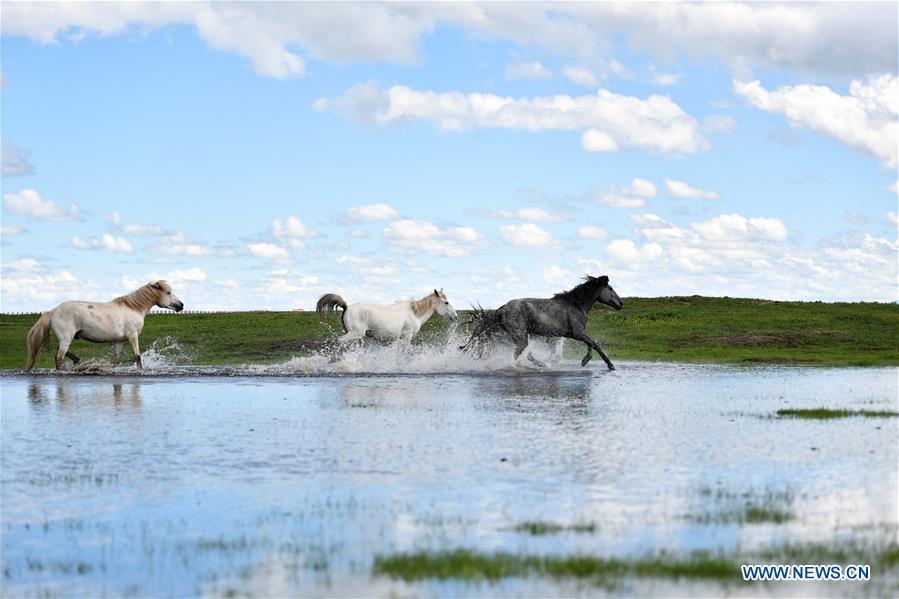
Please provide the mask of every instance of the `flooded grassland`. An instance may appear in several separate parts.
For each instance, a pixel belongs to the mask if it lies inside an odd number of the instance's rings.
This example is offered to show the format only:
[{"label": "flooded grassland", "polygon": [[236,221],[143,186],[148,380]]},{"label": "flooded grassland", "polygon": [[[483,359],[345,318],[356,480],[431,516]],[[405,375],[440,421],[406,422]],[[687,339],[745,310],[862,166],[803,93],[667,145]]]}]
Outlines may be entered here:
[{"label": "flooded grassland", "polygon": [[[760,368],[623,362],[615,372],[563,363],[545,371],[522,371],[500,363],[477,368],[450,361],[444,372],[428,372],[430,362],[411,356],[379,361],[292,361],[277,367],[151,367],[139,375],[129,367],[86,369],[95,376],[6,373],[2,378],[2,587],[4,596],[159,595],[513,595],[637,593],[884,595],[899,590],[897,368]],[[743,583],[739,568],[742,563],[871,564],[871,582]]]}]

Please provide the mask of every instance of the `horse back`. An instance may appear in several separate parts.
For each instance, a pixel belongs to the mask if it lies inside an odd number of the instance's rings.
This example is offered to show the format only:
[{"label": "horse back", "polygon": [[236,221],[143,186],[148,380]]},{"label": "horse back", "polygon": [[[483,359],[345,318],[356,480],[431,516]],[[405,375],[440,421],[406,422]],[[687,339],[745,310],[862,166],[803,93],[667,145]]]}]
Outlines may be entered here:
[{"label": "horse back", "polygon": [[575,326],[581,315],[578,310],[566,302],[553,298],[520,298],[508,302],[497,310],[502,321],[513,327],[526,327],[528,333],[546,336],[557,336],[566,334]]}]

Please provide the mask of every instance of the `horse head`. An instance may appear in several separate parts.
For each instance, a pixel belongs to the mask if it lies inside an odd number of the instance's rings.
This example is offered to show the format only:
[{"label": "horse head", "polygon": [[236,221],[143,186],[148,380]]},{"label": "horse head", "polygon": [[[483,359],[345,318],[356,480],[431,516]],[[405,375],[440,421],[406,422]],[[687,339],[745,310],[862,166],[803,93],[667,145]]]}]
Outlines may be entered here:
[{"label": "horse head", "polygon": [[608,283],[608,276],[603,276],[598,278],[602,286],[596,300],[617,310],[621,310],[623,306],[623,302],[616,292]]},{"label": "horse head", "polygon": [[171,286],[164,280],[153,282],[150,286],[156,293],[156,298],[155,305],[161,308],[172,310],[178,312],[182,311],[184,307],[183,303],[177,296],[173,294]]},{"label": "horse head", "polygon": [[450,304],[447,297],[442,288],[439,291],[435,289],[432,298],[432,307],[437,314],[446,318],[454,322],[458,320],[458,315],[455,309]]}]

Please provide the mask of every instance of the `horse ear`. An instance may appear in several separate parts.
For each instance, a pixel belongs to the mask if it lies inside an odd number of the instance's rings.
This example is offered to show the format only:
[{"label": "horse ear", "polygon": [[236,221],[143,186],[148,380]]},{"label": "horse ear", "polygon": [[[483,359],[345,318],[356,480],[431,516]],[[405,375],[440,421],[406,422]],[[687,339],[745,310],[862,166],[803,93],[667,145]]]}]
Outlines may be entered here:
[{"label": "horse ear", "polygon": [[434,290],[434,295],[438,297],[439,297],[439,293],[435,288]]},{"label": "horse ear", "polygon": [[155,281],[157,282],[153,282],[151,286],[156,289],[160,289],[161,287],[159,281]]},{"label": "horse ear", "polygon": [[605,285],[608,285],[609,279],[609,277],[605,275],[599,277],[600,282]]}]

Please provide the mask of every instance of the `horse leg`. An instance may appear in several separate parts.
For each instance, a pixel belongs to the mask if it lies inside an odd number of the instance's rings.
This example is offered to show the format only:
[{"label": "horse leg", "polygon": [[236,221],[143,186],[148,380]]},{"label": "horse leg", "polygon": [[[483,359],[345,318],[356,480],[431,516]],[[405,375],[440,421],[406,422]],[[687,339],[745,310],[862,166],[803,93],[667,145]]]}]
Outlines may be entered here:
[{"label": "horse leg", "polygon": [[142,369],[142,365],[141,356],[139,348],[139,342],[138,337],[135,333],[134,335],[130,335],[127,339],[135,357],[135,365],[138,369]]},{"label": "horse leg", "polygon": [[112,362],[114,365],[119,363],[121,358],[121,354],[123,347],[123,343],[120,341],[114,343],[113,347],[113,351]]},{"label": "horse leg", "polygon": [[588,353],[582,361],[582,366],[586,366],[592,357],[591,349],[595,349],[606,364],[609,370],[615,370],[615,367],[599,343],[588,336],[585,331],[572,336],[572,338],[585,343],[588,347]]},{"label": "horse leg", "polygon": [[79,364],[81,360],[76,355],[71,352],[66,352],[65,356],[73,361],[73,365],[77,365]]},{"label": "horse leg", "polygon": [[513,333],[509,332],[515,345],[514,358],[517,361],[528,345],[529,341],[529,337],[527,331],[517,331]]},{"label": "horse leg", "polygon": [[64,365],[64,359],[68,353],[68,349],[72,341],[72,338],[62,337],[59,340],[59,344],[57,350],[55,362],[56,370],[62,370]]},{"label": "horse leg", "polygon": [[536,359],[533,355],[531,351],[528,351],[527,355],[527,359],[532,363],[540,368],[547,368],[547,364]]}]

